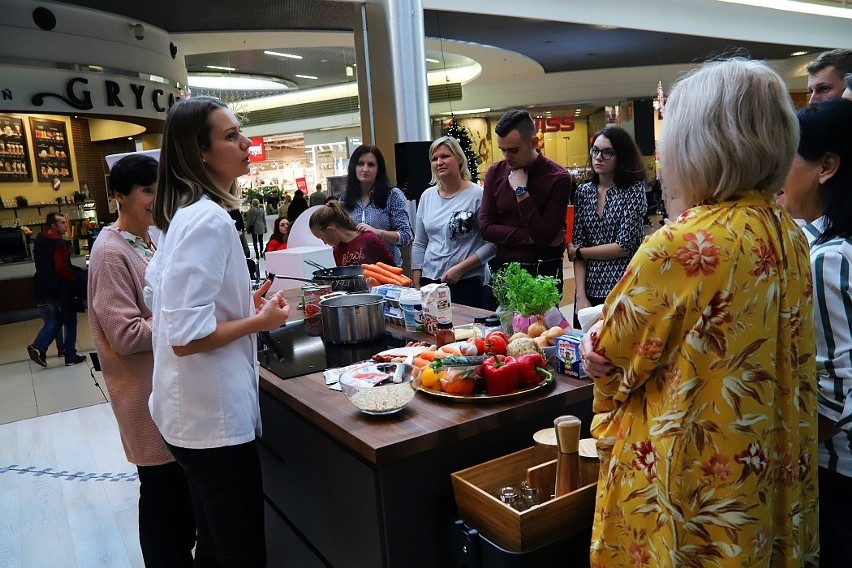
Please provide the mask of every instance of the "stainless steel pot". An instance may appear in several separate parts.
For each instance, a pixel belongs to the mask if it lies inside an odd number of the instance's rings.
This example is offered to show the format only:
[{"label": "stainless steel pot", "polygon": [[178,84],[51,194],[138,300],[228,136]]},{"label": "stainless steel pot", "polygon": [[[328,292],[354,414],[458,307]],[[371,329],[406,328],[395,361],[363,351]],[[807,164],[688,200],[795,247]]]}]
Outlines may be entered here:
[{"label": "stainless steel pot", "polygon": [[325,297],[320,300],[323,332],[323,340],[333,344],[354,344],[371,341],[379,338],[384,334],[386,327],[384,312],[384,297],[377,294],[356,293],[341,296]]}]

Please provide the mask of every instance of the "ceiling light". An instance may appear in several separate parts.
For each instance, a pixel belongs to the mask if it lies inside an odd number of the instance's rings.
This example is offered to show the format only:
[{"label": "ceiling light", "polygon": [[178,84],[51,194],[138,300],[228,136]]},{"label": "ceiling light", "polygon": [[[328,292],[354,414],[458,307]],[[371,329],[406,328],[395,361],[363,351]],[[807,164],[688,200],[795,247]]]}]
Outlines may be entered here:
[{"label": "ceiling light", "polygon": [[273,79],[245,76],[223,75],[188,75],[189,86],[198,88],[220,90],[288,90],[289,86]]},{"label": "ceiling light", "polygon": [[236,68],[223,66],[207,65],[206,67],[209,69],[228,71],[236,71]]},{"label": "ceiling light", "polygon": [[834,7],[790,0],[719,0],[725,2],[746,5],[761,8],[766,8],[799,13],[823,16],[838,17],[849,19],[852,18],[852,11],[847,8]]},{"label": "ceiling light", "polygon": [[315,80],[319,78],[316,76],[308,75],[296,74],[295,77],[297,77],[305,79],[310,79]]},{"label": "ceiling light", "polygon": [[264,54],[282,57],[287,58],[300,60],[304,57],[297,55],[280,52],[265,50]]},{"label": "ceiling light", "polygon": [[440,61],[436,59],[427,57],[425,60],[427,62],[436,64],[440,63]]},{"label": "ceiling light", "polygon": [[798,56],[805,55],[809,52],[805,51],[797,51],[790,54],[792,56]]},{"label": "ceiling light", "polygon": [[463,110],[459,110],[452,112],[448,112],[438,113],[443,116],[459,115],[483,113],[491,111],[491,107],[485,108]]}]

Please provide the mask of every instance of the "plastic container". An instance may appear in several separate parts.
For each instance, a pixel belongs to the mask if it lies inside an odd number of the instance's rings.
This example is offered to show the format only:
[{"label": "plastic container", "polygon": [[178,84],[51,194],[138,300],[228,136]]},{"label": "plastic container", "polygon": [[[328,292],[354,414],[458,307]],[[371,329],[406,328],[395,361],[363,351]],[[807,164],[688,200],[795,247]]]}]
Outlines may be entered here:
[{"label": "plastic container", "polygon": [[413,290],[409,292],[404,292],[400,294],[398,301],[403,313],[404,320],[406,331],[411,332],[424,332],[424,324],[421,300],[421,295],[419,290]]}]

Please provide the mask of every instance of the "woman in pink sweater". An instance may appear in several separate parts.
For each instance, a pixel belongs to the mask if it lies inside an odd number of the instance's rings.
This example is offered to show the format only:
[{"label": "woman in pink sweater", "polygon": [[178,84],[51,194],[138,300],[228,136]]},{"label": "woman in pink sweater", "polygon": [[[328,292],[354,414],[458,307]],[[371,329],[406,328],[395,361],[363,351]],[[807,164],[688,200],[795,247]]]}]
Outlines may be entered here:
[{"label": "woman in pink sweater", "polygon": [[140,482],[139,521],[140,544],[146,566],[193,566],[192,548],[195,544],[195,521],[189,490],[183,471],[174,460],[150,415],[148,401],[152,388],[153,355],[152,346],[151,313],[143,301],[144,273],[156,249],[147,229],[153,222],[152,214],[158,165],[155,159],[141,155],[130,155],[117,162],[111,170],[109,183],[119,209],[118,221],[100,231],[91,252],[88,285],[89,310],[88,314],[92,337],[98,354],[127,459],[137,467]]}]

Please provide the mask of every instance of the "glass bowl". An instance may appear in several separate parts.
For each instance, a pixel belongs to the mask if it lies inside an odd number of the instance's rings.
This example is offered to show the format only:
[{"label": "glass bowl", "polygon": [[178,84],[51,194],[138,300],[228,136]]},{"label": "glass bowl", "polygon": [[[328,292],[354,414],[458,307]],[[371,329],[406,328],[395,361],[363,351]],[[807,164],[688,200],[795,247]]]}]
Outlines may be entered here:
[{"label": "glass bowl", "polygon": [[384,415],[396,413],[401,410],[413,399],[416,392],[416,386],[413,382],[419,374],[419,369],[413,365],[405,363],[367,363],[344,372],[339,379],[340,386],[342,391],[354,406],[362,412],[373,415]]}]

